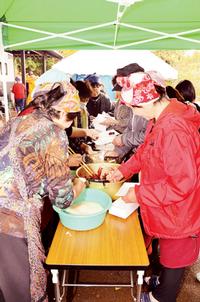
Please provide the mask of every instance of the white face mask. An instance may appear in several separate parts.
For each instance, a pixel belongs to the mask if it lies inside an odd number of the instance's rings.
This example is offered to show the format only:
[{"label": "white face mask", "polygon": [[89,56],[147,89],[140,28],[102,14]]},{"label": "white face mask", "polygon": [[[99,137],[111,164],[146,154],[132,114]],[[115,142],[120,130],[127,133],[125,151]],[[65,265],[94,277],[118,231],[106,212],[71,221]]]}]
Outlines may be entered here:
[{"label": "white face mask", "polygon": [[125,89],[122,89],[121,94],[121,96],[125,103],[131,104],[130,103],[132,102],[133,96],[133,89],[127,89],[129,90]]}]

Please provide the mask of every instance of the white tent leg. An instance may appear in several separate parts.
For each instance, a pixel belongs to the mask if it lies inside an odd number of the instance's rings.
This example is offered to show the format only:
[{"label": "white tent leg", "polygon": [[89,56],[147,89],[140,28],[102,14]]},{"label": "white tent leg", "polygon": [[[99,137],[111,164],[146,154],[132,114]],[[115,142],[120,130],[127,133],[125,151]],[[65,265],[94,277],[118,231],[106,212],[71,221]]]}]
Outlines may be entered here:
[{"label": "white tent leg", "polygon": [[5,110],[5,117],[7,122],[9,119],[9,110],[8,106],[7,89],[6,77],[6,73],[5,62],[6,64],[5,57],[3,42],[3,38],[2,25],[0,22],[0,54],[1,62],[2,72],[2,76],[3,94],[3,103]]}]

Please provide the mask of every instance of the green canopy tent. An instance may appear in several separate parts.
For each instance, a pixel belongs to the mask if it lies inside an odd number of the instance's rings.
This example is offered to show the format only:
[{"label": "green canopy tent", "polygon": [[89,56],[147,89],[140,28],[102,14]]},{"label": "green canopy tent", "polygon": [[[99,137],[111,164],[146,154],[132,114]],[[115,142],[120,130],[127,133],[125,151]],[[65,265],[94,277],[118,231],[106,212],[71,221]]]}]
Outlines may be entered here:
[{"label": "green canopy tent", "polygon": [[134,49],[191,49],[200,48],[200,0],[94,0],[36,0],[32,1],[22,0],[1,0],[0,9],[0,19],[3,23],[3,35],[4,47],[10,49],[98,49],[96,48],[119,49],[127,48]]},{"label": "green canopy tent", "polygon": [[[136,49],[200,49],[200,0],[93,0],[36,0],[32,1],[22,0],[1,0],[0,7],[0,34],[1,54],[3,57],[3,50],[32,49]],[[5,72],[4,67],[1,72]]]}]

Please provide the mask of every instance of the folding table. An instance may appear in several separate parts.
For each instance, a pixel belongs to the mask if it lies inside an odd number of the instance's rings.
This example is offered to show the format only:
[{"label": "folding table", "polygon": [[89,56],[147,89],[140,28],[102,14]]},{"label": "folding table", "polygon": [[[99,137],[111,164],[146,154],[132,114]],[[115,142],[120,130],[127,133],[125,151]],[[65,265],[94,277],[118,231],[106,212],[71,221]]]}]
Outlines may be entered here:
[{"label": "folding table", "polygon": [[[149,262],[144,242],[137,211],[136,211],[125,220],[109,214],[107,214],[104,222],[102,225],[95,229],[87,231],[76,231],[68,229],[59,223],[51,246],[46,261],[46,265],[51,270],[55,293],[55,298],[57,302],[62,300],[62,295],[60,290],[61,286],[65,287],[78,286],[99,286],[130,287],[132,298],[138,302],[140,301],[141,287],[143,283],[143,277],[145,268],[149,265]],[[101,270],[126,270],[130,271],[130,284],[84,284],[66,282],[65,278],[67,269],[84,270],[88,269]],[[137,270],[137,295],[136,299],[134,298],[133,293],[134,282],[133,279],[133,271]],[[59,279],[59,271],[64,271],[62,283]]]}]

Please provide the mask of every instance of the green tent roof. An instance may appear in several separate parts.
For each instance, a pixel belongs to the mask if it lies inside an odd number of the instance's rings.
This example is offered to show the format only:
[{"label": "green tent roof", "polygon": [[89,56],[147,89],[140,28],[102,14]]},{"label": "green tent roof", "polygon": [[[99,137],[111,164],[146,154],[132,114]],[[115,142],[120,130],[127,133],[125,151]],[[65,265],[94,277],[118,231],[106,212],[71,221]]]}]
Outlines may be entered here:
[{"label": "green tent roof", "polygon": [[114,49],[200,49],[200,0],[145,0],[141,1],[135,0],[135,3],[129,6],[119,5],[117,2],[124,4],[129,0],[35,0],[31,1],[23,0],[1,0],[0,7],[0,16],[3,23],[3,35],[4,47],[10,49]]}]

